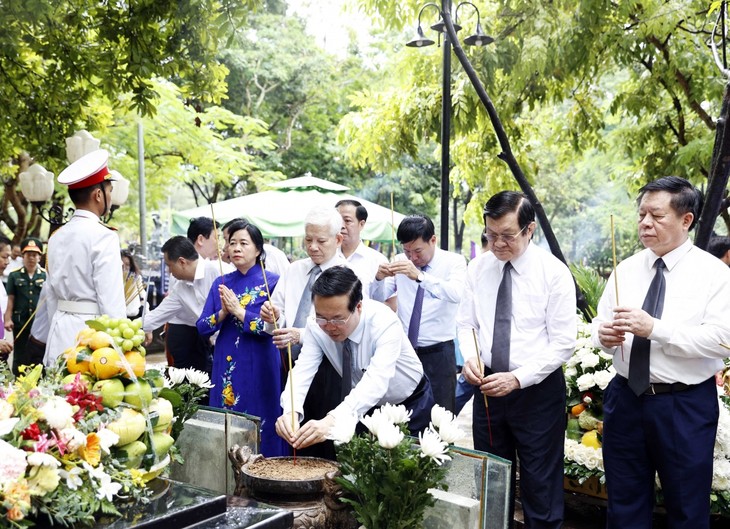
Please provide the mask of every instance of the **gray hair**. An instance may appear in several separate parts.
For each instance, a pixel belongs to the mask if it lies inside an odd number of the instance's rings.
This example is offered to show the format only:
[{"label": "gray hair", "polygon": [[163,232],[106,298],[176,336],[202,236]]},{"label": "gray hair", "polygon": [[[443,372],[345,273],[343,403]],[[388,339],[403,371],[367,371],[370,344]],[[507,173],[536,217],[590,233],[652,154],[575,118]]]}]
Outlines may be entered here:
[{"label": "gray hair", "polygon": [[328,229],[331,236],[335,236],[340,233],[343,226],[343,221],[341,216],[337,210],[331,207],[317,206],[309,211],[306,216],[304,222],[305,227],[311,225],[311,226],[324,227]]}]

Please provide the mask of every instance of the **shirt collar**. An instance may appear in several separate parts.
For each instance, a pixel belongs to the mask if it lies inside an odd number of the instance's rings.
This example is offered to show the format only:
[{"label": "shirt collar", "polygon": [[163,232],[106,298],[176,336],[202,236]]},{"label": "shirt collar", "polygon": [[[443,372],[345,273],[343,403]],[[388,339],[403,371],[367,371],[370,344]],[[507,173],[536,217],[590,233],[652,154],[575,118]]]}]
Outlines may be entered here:
[{"label": "shirt collar", "polygon": [[[517,272],[518,275],[522,275],[523,271],[529,266],[528,264],[534,249],[532,241],[529,241],[527,247],[523,253],[519,256],[509,261],[512,265],[513,269]],[[506,265],[506,261],[499,261],[499,270],[501,274],[504,270],[504,266]]]},{"label": "shirt collar", "polygon": [[92,219],[96,221],[100,221],[100,217],[99,217],[94,213],[91,211],[83,209],[76,209],[74,212],[73,217],[77,217],[86,218]]},{"label": "shirt collar", "polygon": [[199,257],[197,261],[193,282],[203,279],[205,276],[205,261],[203,257]]},{"label": "shirt collar", "polygon": [[[692,249],[694,245],[688,237],[681,245],[667,253],[661,257],[668,271],[671,271],[681,258],[685,256]],[[653,251],[649,250],[645,264],[647,268],[652,269],[656,260],[659,258]]]},{"label": "shirt collar", "polygon": [[362,340],[364,334],[365,326],[365,313],[366,309],[365,300],[363,300],[362,305],[362,309],[360,315],[360,319],[358,324],[354,330],[348,337],[350,341],[356,344],[360,344]]}]

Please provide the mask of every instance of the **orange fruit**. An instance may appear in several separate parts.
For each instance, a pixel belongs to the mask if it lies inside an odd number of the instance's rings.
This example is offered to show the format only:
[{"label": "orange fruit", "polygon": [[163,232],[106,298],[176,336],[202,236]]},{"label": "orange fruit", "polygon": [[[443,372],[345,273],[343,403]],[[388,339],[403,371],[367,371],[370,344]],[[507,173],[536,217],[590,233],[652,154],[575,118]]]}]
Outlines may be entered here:
[{"label": "orange fruit", "polygon": [[69,348],[64,353],[66,360],[67,369],[71,374],[80,373],[85,374],[90,372],[90,360],[92,352],[89,348],[83,345],[80,345],[75,348]]},{"label": "orange fruit", "polygon": [[111,378],[117,375],[122,371],[121,360],[119,353],[110,347],[103,347],[93,351],[90,361],[90,372],[99,379],[106,379]]},{"label": "orange fruit", "polygon": [[[131,351],[124,354],[125,358],[129,364],[135,376],[140,377],[144,375],[146,367],[146,362],[144,357],[139,353],[135,351]],[[126,367],[122,361],[122,375],[127,378],[132,378]]]},{"label": "orange fruit", "polygon": [[114,342],[113,338],[105,332],[101,331],[94,331],[94,334],[90,336],[88,342],[88,346],[93,350],[109,347],[113,346]]},{"label": "orange fruit", "polygon": [[571,413],[573,416],[577,416],[581,414],[586,408],[585,404],[581,403],[579,403],[571,408]]}]

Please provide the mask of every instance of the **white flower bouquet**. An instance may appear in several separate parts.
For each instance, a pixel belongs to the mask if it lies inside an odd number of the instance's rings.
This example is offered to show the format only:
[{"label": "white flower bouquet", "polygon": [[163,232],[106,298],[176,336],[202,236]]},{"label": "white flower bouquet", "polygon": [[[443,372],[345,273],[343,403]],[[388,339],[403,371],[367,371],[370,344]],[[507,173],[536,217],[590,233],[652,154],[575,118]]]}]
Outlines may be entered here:
[{"label": "white flower bouquet", "polygon": [[419,437],[419,445],[414,444],[414,439],[406,435],[406,428],[410,415],[403,406],[394,406],[387,404],[359,420],[368,429],[365,434],[355,435],[357,419],[353,417],[338,424],[330,431],[329,437],[334,440],[342,477],[336,478],[347,494],[342,500],[352,505],[357,519],[366,529],[380,529],[395,527],[406,529],[422,527],[425,508],[435,503],[428,489],[445,489],[444,478],[446,471],[442,463],[451,459],[448,453],[448,445],[463,436],[463,432],[457,427],[453,414],[436,405],[432,410],[432,423]]}]

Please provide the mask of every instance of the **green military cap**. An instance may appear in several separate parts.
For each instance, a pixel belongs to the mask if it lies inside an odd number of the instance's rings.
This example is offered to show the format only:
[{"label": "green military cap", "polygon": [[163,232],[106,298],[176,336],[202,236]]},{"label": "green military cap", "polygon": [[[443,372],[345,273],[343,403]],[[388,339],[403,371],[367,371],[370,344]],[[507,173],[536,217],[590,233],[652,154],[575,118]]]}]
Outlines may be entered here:
[{"label": "green military cap", "polygon": [[43,246],[42,242],[38,239],[33,237],[30,237],[23,240],[21,244],[21,248],[22,248],[21,252],[24,253],[29,251],[33,251],[42,254],[43,252]]}]

